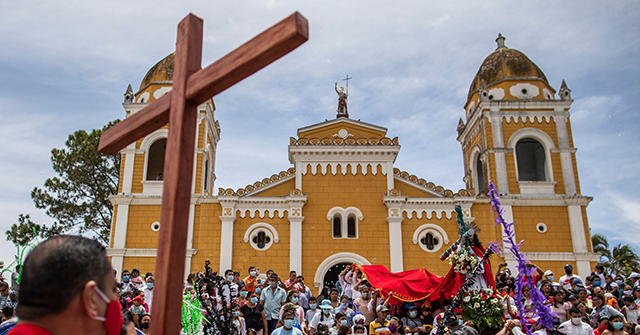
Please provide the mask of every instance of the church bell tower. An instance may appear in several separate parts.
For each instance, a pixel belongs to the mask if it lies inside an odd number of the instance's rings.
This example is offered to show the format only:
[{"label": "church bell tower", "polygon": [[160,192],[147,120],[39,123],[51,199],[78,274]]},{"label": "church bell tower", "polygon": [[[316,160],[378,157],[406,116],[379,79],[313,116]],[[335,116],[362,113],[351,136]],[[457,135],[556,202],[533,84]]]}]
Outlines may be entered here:
[{"label": "church bell tower", "polygon": [[[462,146],[466,187],[480,197],[487,197],[489,180],[494,183],[505,204],[506,218],[517,223],[519,239],[528,238],[530,252],[541,261],[563,261],[574,264],[581,275],[587,275],[590,270],[589,262],[594,260],[585,209],[592,198],[581,195],[574,144],[571,132],[570,109],[572,102],[570,91],[563,80],[559,98],[540,68],[520,51],[506,47],[504,36],[498,35],[496,50],[486,57],[471,84],[465,106],[465,121],[461,118],[458,127],[458,140]],[[550,230],[558,241],[538,248],[530,244]]]}]

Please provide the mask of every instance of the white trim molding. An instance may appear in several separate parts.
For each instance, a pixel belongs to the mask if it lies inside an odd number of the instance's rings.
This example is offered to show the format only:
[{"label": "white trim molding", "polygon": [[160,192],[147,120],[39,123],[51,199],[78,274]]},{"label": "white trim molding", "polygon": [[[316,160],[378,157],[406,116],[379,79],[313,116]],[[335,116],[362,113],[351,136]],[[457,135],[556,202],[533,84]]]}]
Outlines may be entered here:
[{"label": "white trim molding", "polygon": [[[516,179],[519,183],[521,194],[541,194],[539,193],[526,193],[529,192],[544,192],[544,194],[548,194],[550,187],[547,183],[554,181],[553,169],[551,157],[551,150],[555,149],[555,145],[550,136],[541,130],[534,128],[525,128],[515,131],[509,139],[507,146],[513,150],[513,157],[515,168]],[[545,176],[546,180],[542,182],[541,187],[533,187],[527,183],[520,184],[517,157],[516,143],[524,137],[532,138],[538,141],[543,146],[545,154]],[[551,192],[552,194],[556,192]]]},{"label": "white trim molding", "polygon": [[[350,215],[354,215],[356,220],[355,221],[355,238],[358,238],[359,234],[358,233],[359,222],[364,219],[362,212],[356,207],[350,206],[352,207],[345,208],[347,209],[337,206],[330,209],[327,214],[327,220],[329,220],[331,225],[333,225],[333,220],[338,214],[342,222],[341,223],[341,238],[348,238],[348,219]],[[334,236],[333,235],[333,228],[331,229],[333,238],[339,238]]]},{"label": "white trim molding", "polygon": [[[107,256],[112,257],[157,257],[157,249],[149,249],[127,248],[107,248]],[[187,254],[185,255],[191,256],[196,255],[199,249],[187,249]]]},{"label": "white trim molding", "polygon": [[[243,241],[247,244],[250,240],[251,233],[255,230],[259,228],[266,228],[272,235],[273,239],[273,243],[279,243],[279,236],[277,230],[271,225],[267,223],[263,222],[259,222],[252,225],[246,230],[244,236]],[[265,249],[267,248],[263,249],[261,250],[267,250]]]},{"label": "white trim molding", "polygon": [[372,265],[365,257],[354,253],[346,252],[340,252],[332,255],[326,258],[318,267],[315,274],[314,279],[314,286],[321,289],[323,287],[323,283],[324,277],[330,268],[337,264],[344,263],[354,263],[360,265]]}]

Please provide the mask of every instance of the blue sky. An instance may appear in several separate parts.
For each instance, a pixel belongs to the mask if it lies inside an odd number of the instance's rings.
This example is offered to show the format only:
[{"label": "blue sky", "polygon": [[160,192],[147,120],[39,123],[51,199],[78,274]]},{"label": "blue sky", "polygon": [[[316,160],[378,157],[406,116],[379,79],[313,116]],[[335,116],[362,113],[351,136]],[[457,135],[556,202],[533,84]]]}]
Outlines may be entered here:
[{"label": "blue sky", "polygon": [[[464,187],[461,148],[455,138],[458,119],[462,116],[468,88],[483,59],[495,49],[498,32],[507,37],[506,46],[522,51],[542,69],[555,90],[565,78],[574,98],[571,117],[583,195],[595,196],[588,209],[592,233],[605,233],[612,244],[629,243],[640,252],[640,198],[637,191],[640,185],[640,113],[633,106],[639,95],[640,9],[637,1],[596,2],[572,1],[553,2],[537,1],[404,1],[213,1],[31,1],[5,1],[0,4],[0,173],[0,232],[9,228],[21,213],[30,213],[37,223],[52,222],[32,205],[30,191],[51,176],[50,150],[63,147],[66,137],[75,130],[100,128],[110,120],[123,117],[123,93],[130,82],[136,90],[148,68],[174,50],[176,25],[189,11],[205,19],[203,65],[207,65],[298,9],[310,22],[310,40],[292,53],[216,97],[216,118],[220,120],[222,131],[217,156],[215,187],[239,188],[289,167],[286,147],[297,128],[334,118],[337,98],[332,85],[350,74],[349,114],[352,118],[386,127],[390,137],[398,136],[402,146],[396,167],[454,190]],[[0,258],[10,262],[15,249],[1,235]]]}]

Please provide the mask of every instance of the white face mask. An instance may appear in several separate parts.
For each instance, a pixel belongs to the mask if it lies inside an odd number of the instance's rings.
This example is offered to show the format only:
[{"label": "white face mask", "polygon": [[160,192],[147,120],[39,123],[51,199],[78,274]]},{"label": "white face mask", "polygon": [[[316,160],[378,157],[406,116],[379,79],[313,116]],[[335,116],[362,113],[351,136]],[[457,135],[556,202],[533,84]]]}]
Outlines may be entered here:
[{"label": "white face mask", "polygon": [[571,320],[572,324],[576,325],[580,325],[582,322],[581,318],[571,318]]}]

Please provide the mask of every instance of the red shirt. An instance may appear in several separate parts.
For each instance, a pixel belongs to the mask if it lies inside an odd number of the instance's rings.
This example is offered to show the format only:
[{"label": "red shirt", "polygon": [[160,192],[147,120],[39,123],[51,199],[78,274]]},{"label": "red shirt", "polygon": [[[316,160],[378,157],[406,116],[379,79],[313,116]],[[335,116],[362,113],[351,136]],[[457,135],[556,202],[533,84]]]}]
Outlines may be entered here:
[{"label": "red shirt", "polygon": [[7,335],[55,335],[44,328],[39,326],[32,324],[27,323],[17,324],[17,325],[11,329]]}]

